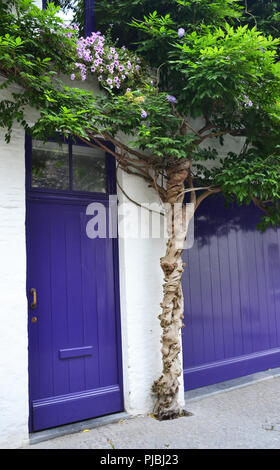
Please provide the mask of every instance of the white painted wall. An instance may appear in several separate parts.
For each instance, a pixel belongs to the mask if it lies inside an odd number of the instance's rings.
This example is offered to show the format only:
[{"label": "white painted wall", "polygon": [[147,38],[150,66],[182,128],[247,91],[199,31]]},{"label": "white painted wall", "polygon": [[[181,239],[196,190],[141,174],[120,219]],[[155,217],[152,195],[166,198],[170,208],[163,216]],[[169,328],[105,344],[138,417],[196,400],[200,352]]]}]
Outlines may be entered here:
[{"label": "white painted wall", "polygon": [[[162,370],[160,337],[161,333],[160,322],[157,317],[161,312],[160,303],[162,299],[162,291],[163,275],[160,265],[160,257],[164,255],[166,242],[163,238],[148,239],[137,237],[137,228],[140,223],[140,218],[144,218],[148,225],[148,213],[144,210],[141,215],[137,206],[129,202],[119,188],[118,197],[120,202],[119,213],[119,228],[123,233],[124,239],[120,233],[119,245],[121,313],[123,349],[125,400],[125,409],[132,414],[150,413],[153,409],[154,398],[151,389],[154,380],[158,378]],[[154,190],[149,188],[141,178],[129,175],[120,170],[118,174],[118,180],[127,195],[140,204],[158,203],[158,198]],[[184,404],[183,378],[182,377],[180,391],[180,404]],[[125,207],[121,207],[124,202],[128,203]],[[125,216],[126,223],[122,223]]]},{"label": "white painted wall", "polygon": [[4,144],[4,133],[1,129],[0,138],[0,320],[1,324],[0,331],[0,447],[15,447],[22,444],[28,437],[27,423],[28,419],[28,379],[27,338],[27,304],[25,291],[26,273],[25,222],[25,174],[24,151],[24,132],[20,129],[16,129],[10,144]]}]

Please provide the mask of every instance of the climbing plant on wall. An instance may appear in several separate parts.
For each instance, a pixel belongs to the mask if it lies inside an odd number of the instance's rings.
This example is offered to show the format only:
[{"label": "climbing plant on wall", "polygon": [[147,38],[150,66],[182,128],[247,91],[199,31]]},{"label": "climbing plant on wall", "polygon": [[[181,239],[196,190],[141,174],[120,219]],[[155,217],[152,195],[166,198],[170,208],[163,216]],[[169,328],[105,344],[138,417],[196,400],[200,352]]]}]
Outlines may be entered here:
[{"label": "climbing plant on wall", "polygon": [[[180,346],[180,331],[183,325],[184,306],[181,283],[184,267],[181,256],[190,220],[201,203],[213,194],[222,193],[228,201],[236,200],[238,204],[257,204],[263,216],[258,227],[263,230],[280,223],[279,199],[280,193],[280,137],[279,128],[280,106],[280,70],[277,58],[279,39],[259,32],[255,25],[248,26],[250,17],[237,0],[174,0],[167,3],[165,13],[143,11],[143,17],[131,18],[130,24],[142,37],[141,45],[133,48],[97,31],[87,38],[81,38],[77,25],[66,26],[57,15],[57,8],[51,2],[45,11],[36,8],[31,0],[15,0],[8,2],[0,0],[0,72],[3,77],[1,87],[11,94],[0,101],[0,126],[6,128],[6,141],[10,141],[14,124],[19,124],[35,136],[46,138],[57,132],[82,138],[90,145],[98,145],[116,158],[119,168],[142,179],[155,190],[164,207],[168,221],[169,237],[165,253],[160,262],[164,274],[163,297],[159,318],[162,329],[162,374],[154,383],[152,388],[155,395],[155,415],[160,419],[178,418],[182,411],[178,402],[179,379],[183,370],[179,360]],[[231,152],[224,158],[219,150],[227,136],[244,141],[240,152]],[[86,91],[79,85],[93,76],[99,84],[101,93]],[[29,107],[38,109],[38,117],[33,126],[27,122],[26,113]],[[189,195],[189,205],[184,204],[185,195]],[[71,86],[65,83],[65,75],[71,80]]]},{"label": "climbing plant on wall", "polygon": [[[94,8],[97,19],[98,28],[104,33],[110,28],[114,38],[119,37],[121,41],[124,41],[132,47],[134,47],[136,42],[142,40],[141,32],[130,27],[131,19],[134,18],[139,19],[156,10],[161,15],[171,14],[173,19],[180,21],[186,26],[189,23],[192,28],[196,22],[196,15],[202,15],[204,22],[210,21],[212,23],[217,20],[217,16],[224,17],[226,2],[212,2],[213,6],[211,10],[207,4],[200,1],[192,2],[186,8],[179,10],[175,2],[168,0],[136,0],[132,1],[128,0],[95,0],[94,4]],[[238,0],[235,4],[243,9],[243,16],[238,18],[241,24],[247,24],[251,27],[257,25],[258,29],[263,32],[278,37],[280,29],[280,0]],[[55,4],[61,6],[65,12],[72,10],[74,17],[74,22],[83,27],[84,17],[84,0],[55,0]],[[236,11],[231,11],[232,18],[236,20]],[[231,17],[229,15],[226,20],[230,21]]]}]

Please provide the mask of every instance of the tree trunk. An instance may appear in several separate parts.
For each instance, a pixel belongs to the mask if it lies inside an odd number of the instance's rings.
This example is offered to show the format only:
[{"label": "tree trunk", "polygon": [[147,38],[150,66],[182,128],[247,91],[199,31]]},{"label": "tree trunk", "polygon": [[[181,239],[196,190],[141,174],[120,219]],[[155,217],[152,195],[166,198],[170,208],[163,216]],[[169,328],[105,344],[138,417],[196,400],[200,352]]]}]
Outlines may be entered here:
[{"label": "tree trunk", "polygon": [[170,168],[167,173],[167,199],[168,235],[169,237],[165,256],[160,259],[161,267],[164,273],[163,296],[163,300],[161,304],[162,312],[159,316],[161,326],[163,330],[161,339],[162,349],[161,347],[163,367],[162,374],[159,379],[154,382],[152,389],[155,393],[157,398],[154,410],[154,415],[161,420],[172,419],[176,418],[183,413],[178,401],[179,383],[178,379],[181,374],[181,366],[179,355],[181,350],[180,331],[183,325],[184,302],[181,283],[181,279],[184,269],[184,264],[181,257],[187,232],[188,223],[193,215],[193,210],[186,210],[183,205],[184,195],[184,183],[189,174],[190,162],[186,160]]}]

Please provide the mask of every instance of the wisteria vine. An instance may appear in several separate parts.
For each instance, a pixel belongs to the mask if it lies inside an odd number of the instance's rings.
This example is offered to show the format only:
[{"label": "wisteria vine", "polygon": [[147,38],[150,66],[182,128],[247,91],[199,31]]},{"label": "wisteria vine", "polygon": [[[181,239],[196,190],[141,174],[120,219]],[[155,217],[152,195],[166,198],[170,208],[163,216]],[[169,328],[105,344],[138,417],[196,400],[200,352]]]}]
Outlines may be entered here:
[{"label": "wisteria vine", "polygon": [[108,42],[104,35],[99,32],[94,32],[86,38],[80,37],[77,42],[77,55],[80,60],[74,63],[76,69],[71,76],[72,81],[79,77],[83,81],[87,79],[88,73],[93,73],[97,75],[97,79],[104,88],[111,89],[123,89],[125,84],[126,88],[133,79],[134,84],[136,78],[140,79],[140,59],[127,50],[125,46],[118,47]]}]

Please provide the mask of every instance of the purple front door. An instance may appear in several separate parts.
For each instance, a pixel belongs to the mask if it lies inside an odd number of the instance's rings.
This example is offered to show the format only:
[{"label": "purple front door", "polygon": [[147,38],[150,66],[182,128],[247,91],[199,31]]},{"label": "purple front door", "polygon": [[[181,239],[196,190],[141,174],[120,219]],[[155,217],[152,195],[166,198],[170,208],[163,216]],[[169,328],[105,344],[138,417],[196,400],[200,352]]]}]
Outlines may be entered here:
[{"label": "purple front door", "polygon": [[29,305],[29,362],[30,430],[35,431],[116,412],[123,409],[120,343],[120,323],[118,306],[117,257],[117,240],[108,238],[89,239],[86,232],[86,226],[92,216],[86,215],[86,206],[94,201],[102,202],[108,214],[109,192],[113,193],[114,185],[109,173],[114,164],[109,157],[82,145],[75,145],[70,141],[65,141],[62,148],[53,142],[48,144],[32,144],[29,138],[27,144],[27,293]]},{"label": "purple front door", "polygon": [[185,390],[187,390],[219,382],[271,368],[280,366],[280,230],[269,229],[262,235],[255,227],[262,213],[253,205],[241,208],[233,205],[226,209],[222,197],[212,197],[201,205],[195,218],[195,242],[193,248],[184,252],[186,267],[182,282],[185,300],[185,327],[182,331]]}]

